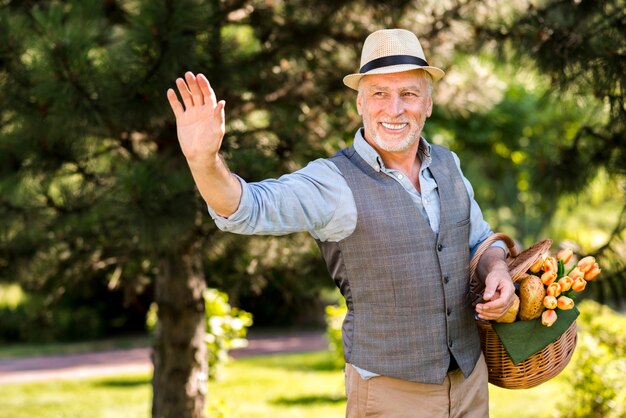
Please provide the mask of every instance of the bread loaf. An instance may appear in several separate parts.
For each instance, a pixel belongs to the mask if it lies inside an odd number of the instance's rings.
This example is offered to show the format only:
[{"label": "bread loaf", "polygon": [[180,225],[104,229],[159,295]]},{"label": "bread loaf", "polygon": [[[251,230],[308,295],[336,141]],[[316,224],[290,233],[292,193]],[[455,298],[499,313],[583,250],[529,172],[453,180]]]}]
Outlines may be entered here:
[{"label": "bread loaf", "polygon": [[520,287],[519,289],[520,297],[519,320],[531,320],[537,318],[541,315],[544,308],[543,304],[543,300],[545,296],[545,289],[539,277],[533,275],[525,274],[520,281]]},{"label": "bread loaf", "polygon": [[504,315],[497,319],[496,322],[501,323],[511,323],[515,321],[517,317],[519,311],[520,305],[520,300],[518,296],[514,294],[514,302]]}]

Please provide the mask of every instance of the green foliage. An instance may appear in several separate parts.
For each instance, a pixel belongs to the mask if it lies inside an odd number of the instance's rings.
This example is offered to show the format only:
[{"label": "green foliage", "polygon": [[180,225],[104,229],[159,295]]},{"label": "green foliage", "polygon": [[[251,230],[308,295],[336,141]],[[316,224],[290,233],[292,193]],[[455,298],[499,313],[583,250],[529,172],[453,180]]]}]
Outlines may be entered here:
[{"label": "green foliage", "polygon": [[252,315],[242,310],[232,307],[228,302],[228,295],[215,289],[207,289],[203,295],[205,303],[207,333],[205,338],[208,350],[209,379],[215,379],[219,376],[220,370],[225,362],[229,359],[228,353],[231,349],[244,347],[247,343],[246,336],[248,327],[252,326]]},{"label": "green foliage", "polygon": [[0,283],[0,310],[5,309],[9,309],[13,310],[24,303],[25,299],[25,295],[22,289],[19,285],[15,284],[10,284],[8,285]]},{"label": "green foliage", "polygon": [[329,350],[335,367],[339,369],[343,368],[345,365],[345,361],[342,340],[342,329],[343,321],[347,312],[347,308],[345,303],[345,299],[341,298],[341,303],[338,305],[330,305],[325,308],[325,320],[327,325],[326,332],[326,336],[329,343]]},{"label": "green foliage", "polygon": [[[552,98],[546,95],[547,83],[539,79],[534,86],[528,86],[522,75],[508,72],[496,67],[492,69],[491,82],[500,93],[486,109],[470,113],[452,106],[439,112],[430,119],[427,129],[438,142],[446,144],[459,154],[464,172],[473,183],[477,201],[484,207],[486,216],[494,230],[502,230],[529,244],[539,239],[544,229],[551,223],[561,197],[555,190],[563,189],[557,183],[568,180],[566,175],[555,176],[550,171],[558,154],[554,150],[572,143],[576,132],[585,121],[595,117],[595,113],[589,113],[589,107],[594,103],[587,103],[583,106],[573,101]],[[465,57],[459,65],[468,65],[476,61]]]},{"label": "green foliage", "polygon": [[606,238],[591,253],[605,266],[608,279],[603,282],[598,299],[605,302],[609,293],[622,308],[626,299],[626,263],[626,207],[624,203],[626,170],[626,95],[623,87],[626,83],[626,55],[622,54],[626,46],[626,0],[590,1],[570,1],[548,0],[540,3],[521,1],[518,14],[506,19],[488,19],[477,27],[478,43],[491,53],[495,49],[505,61],[515,60],[521,69],[535,69],[550,81],[549,95],[560,103],[577,102],[585,115],[566,132],[566,141],[545,150],[551,155],[542,171],[544,185],[553,186],[553,193],[560,196],[585,192],[596,177],[608,174],[616,186],[614,199],[620,204],[613,226],[605,230]]},{"label": "green foliage", "polygon": [[591,301],[585,301],[580,304],[580,315],[578,321],[580,329],[576,351],[571,363],[568,367],[566,373],[571,385],[562,398],[568,400],[558,406],[559,416],[568,418],[597,417],[618,418],[626,415],[626,383],[623,378],[626,373],[626,317],[613,311],[607,307]]},{"label": "green foliage", "polygon": [[[123,326],[128,330],[133,329],[127,322],[127,316],[117,317],[117,313],[109,311],[105,302],[87,304],[81,303],[74,299],[65,297],[61,295],[58,300],[54,297],[47,298],[37,294],[25,295],[20,303],[13,307],[0,307],[0,341],[9,342],[36,342],[71,341],[100,338],[107,333],[114,332],[115,327]],[[114,304],[114,299],[108,299]]]}]

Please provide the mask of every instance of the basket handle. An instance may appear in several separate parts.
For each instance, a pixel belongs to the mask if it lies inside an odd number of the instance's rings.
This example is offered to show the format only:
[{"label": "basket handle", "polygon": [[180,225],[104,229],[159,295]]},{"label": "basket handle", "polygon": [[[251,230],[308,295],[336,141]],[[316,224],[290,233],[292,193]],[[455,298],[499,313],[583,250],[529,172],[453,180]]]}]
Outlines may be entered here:
[{"label": "basket handle", "polygon": [[476,269],[480,258],[490,245],[494,242],[498,240],[504,241],[508,248],[506,260],[507,266],[511,275],[513,282],[522,281],[524,274],[539,257],[549,249],[552,243],[551,239],[545,239],[534,244],[520,253],[514,241],[508,235],[501,233],[494,233],[481,244],[472,258],[470,262],[470,274],[469,283],[471,300],[474,305],[482,300],[482,295],[485,285],[477,278]]},{"label": "basket handle", "polygon": [[470,277],[475,276],[478,263],[479,263],[480,259],[484,253],[494,242],[498,241],[502,241],[506,244],[507,248],[507,264],[510,264],[510,261],[518,255],[519,251],[517,246],[513,239],[507,235],[503,233],[495,233],[490,236],[479,246],[471,260],[470,265]]},{"label": "basket handle", "polygon": [[477,266],[482,256],[489,247],[496,241],[503,241],[507,247],[507,252],[506,261],[508,266],[511,262],[519,253],[517,246],[513,239],[504,233],[494,233],[481,243],[470,261],[470,276],[469,280],[470,294],[473,306],[482,301],[482,296],[485,286],[479,279],[476,273]]}]

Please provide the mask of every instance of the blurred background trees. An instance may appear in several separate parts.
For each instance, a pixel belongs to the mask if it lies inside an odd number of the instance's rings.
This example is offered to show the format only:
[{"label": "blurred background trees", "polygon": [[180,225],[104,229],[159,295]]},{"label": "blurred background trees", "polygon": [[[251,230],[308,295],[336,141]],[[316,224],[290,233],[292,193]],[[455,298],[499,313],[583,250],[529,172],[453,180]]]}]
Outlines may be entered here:
[{"label": "blurred background trees", "polygon": [[[477,199],[494,230],[506,231],[525,245],[548,236],[596,256],[605,268],[603,281],[594,286],[595,298],[624,308],[626,247],[625,148],[626,1],[622,0],[466,1],[365,1],[136,0],[36,1],[0,0],[0,338],[8,341],[76,339],[143,330],[149,305],[157,301],[161,324],[155,340],[155,363],[165,362],[165,345],[176,341],[189,373],[198,383],[194,397],[202,397],[203,366],[193,359],[202,344],[204,306],[201,295],[206,285],[227,292],[231,303],[253,313],[256,325],[320,324],[332,283],[312,241],[304,233],[286,237],[240,237],[217,232],[196,192],[177,143],[174,122],[163,93],[187,70],[206,73],[220,98],[226,99],[227,131],[223,150],[231,168],[249,182],[281,175],[349,144],[360,123],[354,104],[355,93],[344,87],[340,78],[357,69],[362,42],[372,30],[400,25],[417,33],[430,61],[448,72],[435,89],[435,111],[424,131],[430,141],[448,146],[459,154],[465,174],[473,183]],[[168,385],[156,378],[154,388]]]}]

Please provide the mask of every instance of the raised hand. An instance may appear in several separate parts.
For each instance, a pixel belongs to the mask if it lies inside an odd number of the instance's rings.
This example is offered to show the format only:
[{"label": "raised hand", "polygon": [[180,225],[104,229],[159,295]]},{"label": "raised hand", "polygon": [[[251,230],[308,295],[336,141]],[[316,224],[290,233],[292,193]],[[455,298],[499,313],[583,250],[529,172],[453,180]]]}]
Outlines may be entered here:
[{"label": "raised hand", "polygon": [[195,75],[191,72],[187,72],[184,79],[180,78],[176,79],[176,85],[183,103],[179,101],[175,91],[171,88],[167,90],[167,97],[176,119],[178,139],[182,150],[190,165],[203,165],[216,160],[225,131],[225,120],[224,111],[225,101],[221,100],[217,102],[215,94],[206,77],[202,74]]},{"label": "raised hand", "polygon": [[225,131],[224,100],[217,102],[214,92],[205,76],[199,73],[197,77],[192,73],[187,71],[184,79],[180,78],[175,81],[183,103],[182,105],[173,89],[168,89],[167,97],[176,119],[178,137],[181,148],[186,159],[199,191],[206,202],[219,214],[226,217],[233,213],[237,209],[242,193],[241,183],[228,169],[225,163],[218,154]]}]

